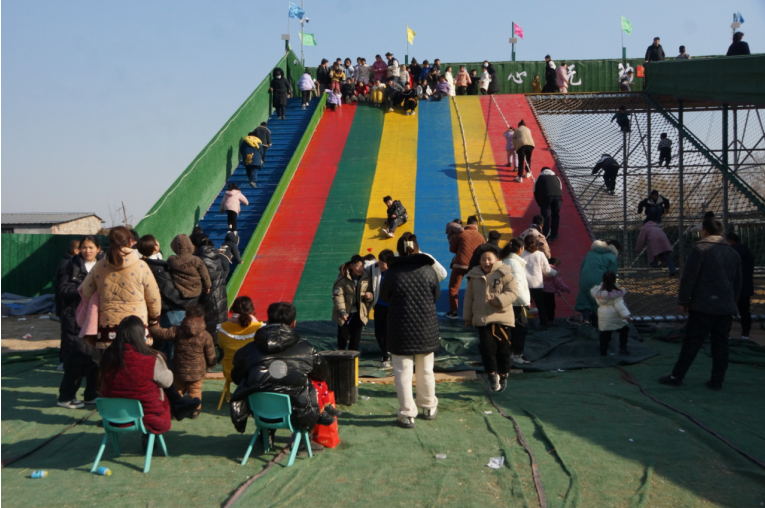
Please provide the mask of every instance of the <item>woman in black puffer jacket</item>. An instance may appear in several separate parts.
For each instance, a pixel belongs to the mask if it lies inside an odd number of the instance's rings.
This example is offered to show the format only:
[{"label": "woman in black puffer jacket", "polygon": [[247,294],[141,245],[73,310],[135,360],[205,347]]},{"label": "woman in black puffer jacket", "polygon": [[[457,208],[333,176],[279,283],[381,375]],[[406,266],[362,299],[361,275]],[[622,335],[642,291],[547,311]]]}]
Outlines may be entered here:
[{"label": "woman in black puffer jacket", "polygon": [[[440,346],[438,319],[435,303],[439,298],[441,291],[437,275],[433,268],[434,259],[424,254],[412,254],[419,251],[415,234],[399,239],[397,249],[400,256],[392,262],[381,285],[380,299],[388,303],[388,319],[387,323],[388,351],[392,354],[395,382],[400,406],[397,423],[402,428],[414,428],[419,406],[424,409],[424,418],[428,420],[435,419],[438,401],[435,395],[435,380],[433,371],[434,353]],[[412,379],[414,366],[417,372],[417,395],[416,406],[412,396]]]},{"label": "woman in black puffer jacket", "polygon": [[490,95],[494,94],[499,93],[500,89],[500,85],[496,71],[492,64],[490,62],[486,61],[488,65],[487,70],[491,79],[486,93]]},{"label": "woman in black puffer jacket", "polygon": [[93,360],[93,347],[87,343],[85,339],[79,337],[80,329],[76,319],[76,311],[82,298],[78,290],[90,270],[103,256],[98,240],[93,236],[85,236],[79,243],[80,253],[70,259],[59,282],[58,292],[62,301],[61,317],[61,338],[62,348],[65,352],[63,359],[64,374],[59,389],[58,405],[65,408],[76,409],[83,407],[84,403],[78,400],[76,396],[83,378],[86,378],[85,403],[94,404],[98,394],[98,369]]},{"label": "woman in black puffer jacket", "polygon": [[209,294],[203,294],[199,301],[205,306],[205,321],[207,330],[213,338],[217,347],[217,326],[228,319],[228,308],[226,286],[226,282],[229,270],[228,260],[215,248],[212,242],[208,239],[207,235],[202,234],[194,238],[194,245],[197,249],[194,255],[202,259],[208,271],[211,281],[211,288]]}]

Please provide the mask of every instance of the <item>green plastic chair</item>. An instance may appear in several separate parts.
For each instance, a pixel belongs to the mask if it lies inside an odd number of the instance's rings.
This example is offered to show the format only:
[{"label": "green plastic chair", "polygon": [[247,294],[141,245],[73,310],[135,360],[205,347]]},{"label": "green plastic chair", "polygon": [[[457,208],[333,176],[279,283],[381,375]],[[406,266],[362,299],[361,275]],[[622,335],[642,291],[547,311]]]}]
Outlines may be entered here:
[{"label": "green plastic chair", "polygon": [[[142,421],[144,414],[140,401],[132,399],[118,398],[98,398],[96,402],[98,412],[102,418],[105,435],[90,473],[96,472],[109,437],[111,434],[115,458],[120,456],[118,437],[119,433],[140,432],[149,436],[143,472],[148,473],[150,469],[155,438],[155,434],[147,432]],[[158,438],[165,456],[169,455],[162,435],[158,434]],[[113,425],[127,425],[118,427]]]},{"label": "green plastic chair", "polygon": [[291,413],[291,405],[289,396],[284,394],[268,393],[251,393],[248,398],[250,407],[254,417],[256,429],[245,454],[241,465],[244,466],[247,462],[259,432],[262,436],[264,451],[270,452],[268,429],[287,429],[293,433],[294,440],[287,467],[293,465],[301,440],[304,438],[309,457],[312,457],[309,435],[307,431],[297,431],[293,430],[290,419]]}]

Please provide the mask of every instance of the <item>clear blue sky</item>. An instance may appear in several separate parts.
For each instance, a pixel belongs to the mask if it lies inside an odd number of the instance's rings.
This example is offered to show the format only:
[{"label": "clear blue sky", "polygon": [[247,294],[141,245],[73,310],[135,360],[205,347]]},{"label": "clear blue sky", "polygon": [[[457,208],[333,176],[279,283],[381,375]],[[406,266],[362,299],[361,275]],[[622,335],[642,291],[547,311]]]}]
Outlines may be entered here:
[{"label": "clear blue sky", "polygon": [[[4,0],[2,7],[2,212],[67,211],[95,211],[111,225],[109,209],[124,201],[136,224],[257,85],[282,54],[280,35],[287,30],[287,1],[81,1]],[[732,12],[741,11],[746,21],[742,27],[753,52],[765,52],[765,3],[761,0],[721,0],[615,2],[529,1],[486,0],[469,2],[448,0],[424,2],[410,1],[306,0],[305,8],[310,21],[305,32],[314,33],[319,46],[306,49],[306,64],[315,66],[321,58],[365,56],[370,61],[376,53],[394,52],[402,61],[406,48],[405,23],[418,33],[409,55],[446,61],[510,60],[510,21],[516,21],[525,30],[525,39],[517,47],[518,60],[539,60],[548,52],[556,59],[620,58],[620,15],[626,16],[635,27],[632,35],[624,37],[629,57],[639,57],[657,34],[669,56],[683,43],[691,55],[724,54],[730,42]],[[297,39],[297,24],[292,22],[292,37]]]}]

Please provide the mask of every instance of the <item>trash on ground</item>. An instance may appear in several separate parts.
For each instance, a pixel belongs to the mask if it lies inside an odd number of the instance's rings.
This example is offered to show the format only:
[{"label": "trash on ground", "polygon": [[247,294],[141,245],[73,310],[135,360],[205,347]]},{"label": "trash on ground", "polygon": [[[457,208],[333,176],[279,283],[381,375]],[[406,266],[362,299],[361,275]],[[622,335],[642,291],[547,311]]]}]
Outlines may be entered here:
[{"label": "trash on ground", "polygon": [[99,475],[106,476],[110,476],[112,475],[112,471],[104,466],[99,466],[96,472]]},{"label": "trash on ground", "polygon": [[685,433],[685,430],[681,429],[679,429],[680,432]]},{"label": "trash on ground", "polygon": [[446,459],[447,457],[447,455],[445,454],[436,454],[435,457],[437,459]]},{"label": "trash on ground", "polygon": [[634,442],[634,440],[633,439],[629,439],[630,442]]},{"label": "trash on ground", "polygon": [[498,469],[502,467],[504,463],[505,457],[503,456],[501,457],[491,457],[489,462],[487,466],[493,469]]},{"label": "trash on ground", "polygon": [[370,400],[370,397],[368,396],[363,396],[363,395],[359,397],[363,400]]},{"label": "trash on ground", "polygon": [[484,413],[488,415],[492,414],[492,411],[484,411]]},{"label": "trash on ground", "polygon": [[26,321],[26,318],[19,318],[18,321]]},{"label": "trash on ground", "polygon": [[25,335],[21,337],[23,338],[21,339],[28,340],[32,338],[32,335],[30,334],[25,334]]},{"label": "trash on ground", "polygon": [[46,470],[36,470],[31,473],[31,478],[35,479],[44,478],[48,476],[48,471]]}]

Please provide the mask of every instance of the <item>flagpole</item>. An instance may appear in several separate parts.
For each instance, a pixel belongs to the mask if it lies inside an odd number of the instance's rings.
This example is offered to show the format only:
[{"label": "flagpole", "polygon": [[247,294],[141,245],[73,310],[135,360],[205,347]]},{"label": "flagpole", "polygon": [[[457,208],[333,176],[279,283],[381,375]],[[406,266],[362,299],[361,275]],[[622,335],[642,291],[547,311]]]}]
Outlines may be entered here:
[{"label": "flagpole", "polygon": [[408,65],[409,61],[409,52],[408,54],[409,46],[409,33],[408,24],[406,25],[407,29],[406,36],[407,41],[406,54],[405,61],[405,65]]},{"label": "flagpole", "polygon": [[[303,41],[304,25],[304,19],[301,19],[300,23],[301,27],[301,32],[299,36],[300,37],[301,49],[301,65],[303,66],[305,65],[304,58],[304,45]],[[301,0],[301,9],[304,10],[304,2],[305,1]],[[305,14],[303,16],[305,19]]]},{"label": "flagpole", "polygon": [[626,48],[624,47],[623,36],[624,31],[623,26],[620,31],[621,35],[622,51],[622,60],[623,58],[625,65],[625,69],[626,67]]},{"label": "flagpole", "polygon": [[[516,59],[515,52],[515,43],[513,43],[512,46],[512,60],[514,63]],[[512,32],[511,37],[514,38],[515,38],[515,24],[516,23],[512,22]]]}]

